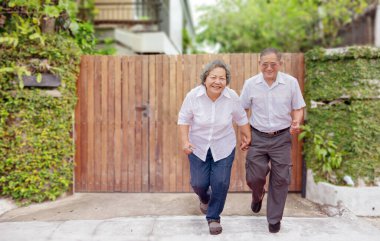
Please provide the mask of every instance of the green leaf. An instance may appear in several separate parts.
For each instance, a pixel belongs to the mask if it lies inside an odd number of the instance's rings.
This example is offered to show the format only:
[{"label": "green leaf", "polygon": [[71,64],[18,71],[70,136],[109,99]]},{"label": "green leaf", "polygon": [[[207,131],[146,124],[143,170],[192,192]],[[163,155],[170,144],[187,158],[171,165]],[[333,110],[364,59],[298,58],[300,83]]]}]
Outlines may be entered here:
[{"label": "green leaf", "polygon": [[300,140],[304,139],[307,133],[305,132],[307,131],[304,131],[300,133],[298,137],[298,140]]},{"label": "green leaf", "polygon": [[59,8],[55,6],[45,5],[44,8],[44,13],[48,16],[52,18],[58,18],[60,14],[60,12]]},{"label": "green leaf", "polygon": [[31,35],[30,34],[29,39],[31,39],[32,40],[37,38],[41,38],[41,35],[39,33],[35,33]]},{"label": "green leaf", "polygon": [[41,83],[42,79],[42,74],[41,73],[37,73],[36,78],[37,83]]},{"label": "green leaf", "polygon": [[0,73],[11,73],[15,71],[15,68],[11,67],[3,67],[5,68],[0,68]]},{"label": "green leaf", "polygon": [[22,79],[19,79],[19,85],[20,89],[23,89],[24,87],[24,83]]},{"label": "green leaf", "polygon": [[71,31],[75,34],[77,34],[78,30],[79,30],[79,26],[77,22],[74,21],[70,23],[70,27],[69,27]]}]

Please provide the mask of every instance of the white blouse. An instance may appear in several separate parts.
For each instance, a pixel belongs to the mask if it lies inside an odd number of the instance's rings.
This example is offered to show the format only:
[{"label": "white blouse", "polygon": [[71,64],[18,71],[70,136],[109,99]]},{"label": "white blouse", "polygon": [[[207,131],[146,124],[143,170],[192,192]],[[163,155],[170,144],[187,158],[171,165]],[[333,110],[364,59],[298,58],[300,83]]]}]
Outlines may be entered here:
[{"label": "white blouse", "polygon": [[236,145],[236,135],[232,123],[233,120],[238,126],[242,126],[248,123],[248,119],[245,111],[240,103],[239,97],[235,91],[227,87],[223,91],[218,99],[214,103],[207,95],[205,85],[200,85],[191,90],[186,96],[179,113],[178,120],[178,125],[190,125],[189,136],[189,140],[194,148],[193,153],[202,160],[205,161],[208,149],[210,148],[215,162],[229,156]]}]

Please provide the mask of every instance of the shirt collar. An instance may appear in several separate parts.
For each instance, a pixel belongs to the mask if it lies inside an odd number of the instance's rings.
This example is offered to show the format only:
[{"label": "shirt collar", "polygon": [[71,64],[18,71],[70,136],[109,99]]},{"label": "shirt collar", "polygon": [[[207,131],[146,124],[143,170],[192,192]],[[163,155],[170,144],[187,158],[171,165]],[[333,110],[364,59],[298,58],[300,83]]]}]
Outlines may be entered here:
[{"label": "shirt collar", "polygon": [[[199,97],[203,95],[207,95],[206,91],[206,87],[202,84],[196,96]],[[231,98],[231,96],[228,90],[227,89],[228,87],[226,86],[221,94],[222,95],[228,98]]]},{"label": "shirt collar", "polygon": [[[278,82],[280,84],[286,84],[280,71],[277,74],[276,81],[274,83]],[[264,81],[263,75],[261,72],[259,78],[256,79],[256,84],[263,83],[264,83],[265,79]]]}]

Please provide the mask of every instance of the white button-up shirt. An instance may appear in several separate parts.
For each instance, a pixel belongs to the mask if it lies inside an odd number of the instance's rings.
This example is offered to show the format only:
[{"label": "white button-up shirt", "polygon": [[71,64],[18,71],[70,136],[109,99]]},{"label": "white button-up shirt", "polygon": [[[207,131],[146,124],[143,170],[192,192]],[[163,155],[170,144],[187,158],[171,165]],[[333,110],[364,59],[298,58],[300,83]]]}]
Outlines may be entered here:
[{"label": "white button-up shirt", "polygon": [[267,83],[264,79],[262,73],[261,73],[250,78],[245,81],[240,98],[243,108],[251,110],[250,123],[253,127],[263,132],[272,132],[284,129],[290,126],[292,121],[291,114],[292,111],[305,107],[305,103],[297,79],[287,74],[280,72],[278,72],[275,82],[269,87]]},{"label": "white button-up shirt", "polygon": [[227,87],[223,91],[218,99],[214,103],[207,95],[205,85],[200,85],[191,90],[185,98],[179,113],[178,120],[178,125],[190,125],[189,136],[189,141],[194,147],[193,153],[202,160],[205,161],[208,149],[210,148],[215,162],[227,157],[236,146],[236,135],[232,123],[234,120],[239,127],[248,123],[248,119],[245,111],[242,107],[238,96],[235,91]]}]

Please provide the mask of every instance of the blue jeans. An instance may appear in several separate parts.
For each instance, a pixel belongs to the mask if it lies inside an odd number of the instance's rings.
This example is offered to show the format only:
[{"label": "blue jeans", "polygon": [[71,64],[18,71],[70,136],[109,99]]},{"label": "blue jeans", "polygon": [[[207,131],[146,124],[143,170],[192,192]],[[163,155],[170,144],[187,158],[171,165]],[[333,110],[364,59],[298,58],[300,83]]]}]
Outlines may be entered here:
[{"label": "blue jeans", "polygon": [[200,201],[205,204],[208,203],[208,208],[206,218],[208,221],[215,220],[220,220],[220,214],[222,213],[229,188],[232,164],[235,156],[235,148],[229,156],[214,163],[210,148],[207,153],[206,160],[205,162],[192,153],[188,155],[190,163],[191,185],[194,191],[199,197]]}]

